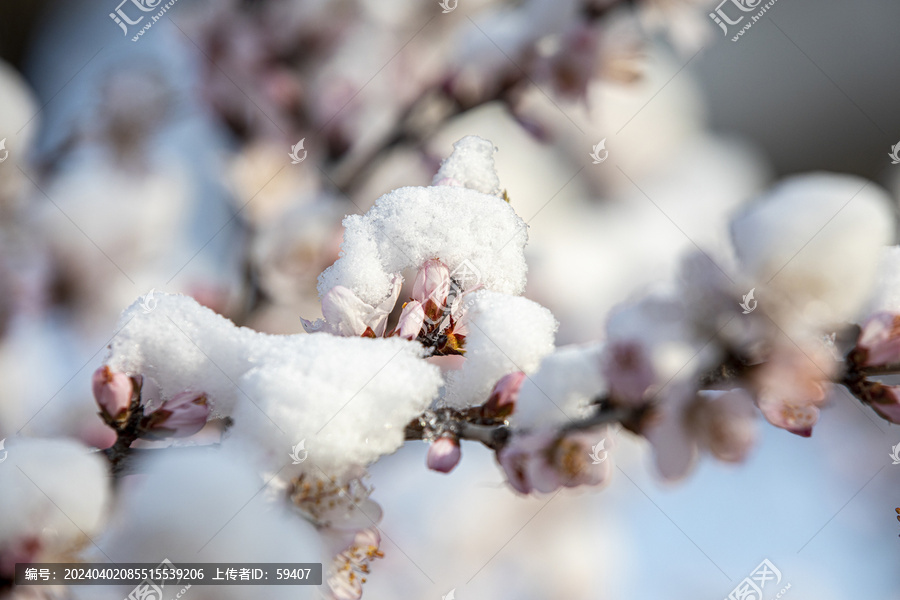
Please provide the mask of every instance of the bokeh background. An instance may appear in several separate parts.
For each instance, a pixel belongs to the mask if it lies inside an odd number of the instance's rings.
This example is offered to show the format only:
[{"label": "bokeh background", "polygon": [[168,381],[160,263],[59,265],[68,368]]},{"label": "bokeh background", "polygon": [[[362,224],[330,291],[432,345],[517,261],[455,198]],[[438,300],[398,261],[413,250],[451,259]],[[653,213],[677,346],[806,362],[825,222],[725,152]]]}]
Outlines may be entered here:
[{"label": "bokeh background", "polygon": [[[662,285],[674,274],[680,255],[697,245],[728,260],[728,218],[739,206],[790,173],[825,170],[863,175],[899,195],[900,170],[887,155],[900,140],[899,5],[888,0],[780,0],[735,44],[706,16],[717,4],[703,0],[525,0],[518,2],[463,0],[445,14],[436,1],[380,0],[179,0],[134,43],[131,38],[148,19],[124,32],[110,19],[118,0],[44,1],[0,3],[0,135],[10,156],[0,166],[0,416],[23,435],[70,436],[101,445],[110,435],[96,417],[89,384],[122,310],[150,290],[187,293],[238,323],[271,333],[300,333],[300,317],[319,317],[315,276],[338,256],[343,215],[364,212],[379,195],[401,185],[426,185],[455,140],[471,133],[494,141],[499,174],[515,209],[529,223],[529,297],[549,307],[560,321],[557,344],[599,340],[610,307]],[[788,598],[899,600],[900,596],[900,531],[893,508],[900,505],[900,469],[887,457],[900,432],[842,393],[836,393],[810,440],[762,424],[759,446],[744,465],[704,464],[676,486],[659,482],[642,441],[618,434],[615,477],[605,490],[565,491],[551,497],[521,499],[505,485],[489,451],[466,443],[463,463],[449,476],[424,469],[425,444],[410,444],[373,467],[374,496],[385,509],[383,559],[375,564],[364,598],[499,598],[520,599],[723,598],[766,557],[780,569]],[[588,152],[603,139],[610,158],[594,165]],[[287,153],[302,138],[307,158],[294,165]]]}]

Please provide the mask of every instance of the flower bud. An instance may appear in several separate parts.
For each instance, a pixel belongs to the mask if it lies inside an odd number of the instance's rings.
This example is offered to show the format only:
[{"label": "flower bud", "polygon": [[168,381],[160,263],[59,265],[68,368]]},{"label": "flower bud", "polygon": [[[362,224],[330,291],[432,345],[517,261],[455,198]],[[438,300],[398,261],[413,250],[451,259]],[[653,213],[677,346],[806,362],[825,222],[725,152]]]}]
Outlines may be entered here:
[{"label": "flower bud", "polygon": [[131,401],[133,390],[133,384],[130,378],[126,374],[113,372],[108,366],[103,366],[94,373],[92,381],[93,393],[96,401],[106,417],[120,421],[126,418]]},{"label": "flower bud", "polygon": [[894,424],[900,424],[900,386],[885,385],[879,382],[867,381],[865,384],[866,396],[869,400],[869,405],[883,418]]},{"label": "flower bud", "polygon": [[399,319],[397,334],[409,340],[413,340],[417,338],[422,328],[425,318],[425,313],[421,303],[417,301],[411,301],[404,306]]},{"label": "flower bud", "polygon": [[460,461],[461,457],[461,452],[458,440],[450,437],[440,437],[432,443],[428,450],[427,461],[427,467],[432,470],[444,473],[450,472]]},{"label": "flower bud", "polygon": [[431,299],[437,307],[443,307],[446,303],[450,288],[450,276],[448,268],[438,259],[429,259],[418,269],[412,292],[412,298],[425,305]]},{"label": "flower bud", "polygon": [[886,312],[880,312],[869,317],[863,325],[856,347],[851,356],[858,366],[870,366],[883,365],[900,362],[900,315]]},{"label": "flower bud", "polygon": [[186,437],[198,432],[205,426],[211,409],[204,393],[182,392],[166,402],[158,409],[148,416],[145,428],[151,437]]},{"label": "flower bud", "polygon": [[506,417],[513,413],[520,389],[524,381],[526,376],[524,372],[519,371],[505,375],[495,385],[488,400],[484,405],[482,411],[484,417],[501,419]]}]

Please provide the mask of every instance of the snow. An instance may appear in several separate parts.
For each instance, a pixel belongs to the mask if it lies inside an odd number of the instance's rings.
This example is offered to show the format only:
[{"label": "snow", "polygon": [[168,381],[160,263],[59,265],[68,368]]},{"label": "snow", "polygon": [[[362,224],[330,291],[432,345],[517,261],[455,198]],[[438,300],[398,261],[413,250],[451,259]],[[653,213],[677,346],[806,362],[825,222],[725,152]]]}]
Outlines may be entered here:
[{"label": "snow", "polygon": [[254,358],[255,366],[242,376],[240,385],[257,406],[245,402],[236,409],[233,437],[245,440],[262,452],[267,465],[276,470],[290,463],[289,450],[303,439],[311,463],[332,475],[351,465],[366,465],[382,455],[394,452],[404,443],[404,425],[428,408],[442,382],[437,367],[422,360],[424,349],[417,343],[400,338],[377,339],[335,337],[325,333],[294,337],[279,344],[271,344]]},{"label": "snow", "polygon": [[325,333],[284,336],[263,334],[238,326],[186,296],[157,295],[155,308],[148,312],[139,301],[124,312],[107,363],[114,370],[144,375],[146,390],[158,389],[158,398],[151,398],[149,410],[183,391],[205,392],[216,416],[234,415],[234,435],[273,452],[275,470],[289,462],[290,448],[304,438],[316,466],[337,471],[352,465],[366,464],[402,445],[404,424],[427,408],[442,385],[438,367],[423,361],[424,349],[417,343],[397,338],[381,339],[336,337]]},{"label": "snow", "polygon": [[523,297],[503,294],[486,290],[480,290],[473,293],[470,300],[472,304],[467,315],[466,360],[461,369],[447,374],[445,400],[448,405],[461,407],[486,401],[495,383],[506,374],[517,371],[522,371],[529,374],[537,370],[542,359],[553,351],[557,321],[549,310],[537,303]]},{"label": "snow", "polygon": [[26,536],[39,538],[45,551],[60,550],[83,539],[84,534],[91,535],[101,525],[110,497],[109,479],[106,462],[102,455],[90,452],[86,446],[70,440],[15,437],[6,440],[6,453],[0,472],[0,512],[5,518],[0,519],[0,550]]},{"label": "snow", "polygon": [[603,343],[561,346],[541,361],[539,369],[523,382],[515,410],[509,418],[510,424],[514,427],[533,428],[563,425],[570,421],[588,416],[591,410],[590,401],[604,394],[607,387],[600,370]]},{"label": "snow", "polygon": [[454,149],[451,155],[443,161],[437,173],[434,177],[432,185],[458,185],[491,195],[500,195],[500,181],[495,168],[493,156],[496,149],[492,142],[476,136],[467,136],[462,138],[453,145]]},{"label": "snow", "polygon": [[[365,215],[350,215],[342,221],[345,228],[341,257],[319,276],[318,295],[323,296],[337,284],[349,288],[365,303],[376,306],[390,294],[392,275],[407,269],[416,269],[428,259],[439,258],[450,270],[452,275],[464,271],[469,274],[462,287],[465,291],[479,285],[487,289],[508,294],[521,294],[525,287],[527,267],[524,255],[524,248],[528,238],[526,225],[509,204],[496,196],[456,185],[442,185],[427,187],[404,187],[382,195]],[[480,151],[467,145],[462,159],[447,159],[446,168],[452,171],[464,165],[476,173],[475,179],[465,181],[486,189],[493,179],[485,172],[493,170],[492,162]],[[482,167],[473,166],[475,155],[486,161]]]},{"label": "snow", "polygon": [[885,311],[893,313],[900,313],[900,246],[891,246],[883,249],[877,268],[877,282],[867,305],[867,309],[863,314],[870,315],[880,311]]},{"label": "snow", "polygon": [[894,240],[894,228],[890,208],[892,201],[885,191],[859,177],[814,172],[786,179],[758,201],[748,206],[732,223],[732,236],[738,258],[747,276],[757,287],[765,287],[758,296],[762,305],[769,291],[779,304],[790,305],[798,316],[821,322],[835,322],[854,318],[868,296],[875,281],[878,257],[884,247]]}]

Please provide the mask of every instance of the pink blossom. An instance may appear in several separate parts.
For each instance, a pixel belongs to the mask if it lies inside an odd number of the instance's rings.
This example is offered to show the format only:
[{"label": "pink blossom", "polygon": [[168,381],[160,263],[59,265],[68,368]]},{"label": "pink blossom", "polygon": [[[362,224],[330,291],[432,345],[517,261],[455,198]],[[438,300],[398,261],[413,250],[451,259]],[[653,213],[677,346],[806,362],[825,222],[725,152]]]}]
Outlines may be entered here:
[{"label": "pink blossom", "polygon": [[519,393],[521,387],[526,377],[524,372],[518,371],[506,375],[499,380],[495,385],[486,403],[484,404],[483,411],[484,416],[488,418],[504,418],[513,413]]},{"label": "pink blossom", "polygon": [[743,462],[755,443],[757,435],[757,417],[752,398],[745,390],[735,389],[727,392],[701,392],[702,403],[692,419],[700,444],[718,459],[727,462]]},{"label": "pink blossom", "polygon": [[459,441],[447,436],[439,438],[433,442],[429,448],[427,456],[427,466],[429,469],[443,473],[449,473],[460,462],[461,456],[461,452]]},{"label": "pink blossom", "polygon": [[147,417],[147,429],[156,436],[169,437],[186,437],[198,432],[205,426],[209,416],[210,408],[205,394],[199,394],[192,392],[183,392],[165,402],[162,406]]},{"label": "pink blossom", "polygon": [[549,430],[515,435],[497,454],[498,461],[505,472],[512,487],[525,495],[532,492],[550,493],[563,486],[598,485],[606,481],[611,471],[611,464],[604,448],[595,453],[594,448],[603,448],[603,442],[609,441],[606,427],[595,430],[564,433],[561,437],[555,430]]},{"label": "pink blossom", "polygon": [[92,383],[95,400],[103,412],[108,416],[117,420],[123,420],[127,414],[131,401],[133,390],[133,384],[130,378],[126,374],[113,372],[108,366],[103,366],[94,373]]},{"label": "pink blossom", "polygon": [[887,312],[880,312],[869,317],[863,325],[856,347],[851,356],[858,366],[871,366],[892,364],[900,361],[900,315]]},{"label": "pink blossom", "polygon": [[758,405],[763,414],[771,424],[804,437],[810,437],[819,415],[819,407],[825,400],[831,385],[830,379],[835,369],[835,362],[825,359],[823,351],[817,352],[811,345],[803,350],[791,344],[783,344],[775,348],[753,379]]},{"label": "pink blossom", "polygon": [[641,343],[634,341],[616,341],[611,343],[604,353],[603,362],[601,369],[608,382],[610,394],[614,402],[628,406],[638,405],[644,402],[644,395],[647,390],[654,382],[656,378],[654,369],[649,354]]},{"label": "pink blossom", "polygon": [[432,300],[438,309],[445,305],[449,293],[451,280],[448,268],[439,259],[429,259],[418,269],[412,292],[412,298],[425,305]]},{"label": "pink blossom", "polygon": [[883,418],[894,424],[900,424],[900,386],[885,385],[879,382],[867,381],[863,384],[865,391],[865,396],[870,406]]},{"label": "pink blossom", "polygon": [[397,334],[401,337],[411,340],[416,339],[423,326],[425,318],[425,313],[421,303],[417,301],[410,301],[404,306],[400,316],[397,330]]},{"label": "pink blossom", "polygon": [[664,478],[671,480],[681,479],[691,471],[702,449],[719,459],[728,462],[739,462],[745,459],[756,440],[756,414],[751,396],[744,390],[698,392],[689,385],[676,385],[659,403],[655,417],[645,433],[653,448],[657,469]]},{"label": "pink blossom", "polygon": [[377,337],[383,336],[386,328],[388,316],[393,309],[399,296],[402,285],[402,277],[397,275],[393,278],[391,291],[386,299],[376,306],[372,306],[364,302],[350,289],[339,285],[332,288],[322,297],[322,311],[324,318],[313,322],[301,318],[304,329],[309,333],[325,332],[341,336],[350,337],[364,335],[369,329]]},{"label": "pink blossom", "polygon": [[[366,576],[370,570],[369,565],[374,559],[383,557],[383,553],[379,550],[381,540],[377,528],[371,527],[357,532],[348,546],[334,556],[327,575],[327,583],[335,600],[359,600],[362,596],[362,586],[366,581]],[[327,529],[324,533],[326,538],[329,537]]]}]

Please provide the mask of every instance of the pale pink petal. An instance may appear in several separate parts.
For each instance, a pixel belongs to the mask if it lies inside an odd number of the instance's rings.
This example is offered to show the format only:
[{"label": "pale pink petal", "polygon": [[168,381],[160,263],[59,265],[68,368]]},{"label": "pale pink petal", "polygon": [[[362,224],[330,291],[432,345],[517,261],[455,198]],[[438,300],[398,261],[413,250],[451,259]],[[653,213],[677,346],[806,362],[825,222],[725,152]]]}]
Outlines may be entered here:
[{"label": "pale pink petal", "polygon": [[655,371],[648,352],[641,343],[629,341],[618,341],[610,343],[605,351],[601,370],[608,382],[610,394],[614,402],[621,405],[631,406],[645,403],[645,392],[656,381]]},{"label": "pale pink petal", "polygon": [[700,440],[713,455],[726,462],[741,462],[746,458],[755,442],[757,434],[757,419],[756,410],[752,399],[746,391],[738,389],[726,392],[711,394],[704,394],[704,400],[697,409],[694,421]]},{"label": "pale pink petal", "polygon": [[655,462],[659,473],[668,480],[677,480],[683,478],[691,470],[699,454],[697,443],[688,427],[687,412],[696,399],[695,391],[686,387],[676,387],[663,397],[659,405],[655,421],[647,429],[645,435],[653,447]]},{"label": "pale pink petal", "polygon": [[340,285],[334,287],[322,297],[322,310],[325,321],[335,327],[338,334],[344,336],[361,336],[369,325],[369,320],[372,315],[373,308],[361,300],[349,289]]},{"label": "pale pink petal", "polygon": [[854,354],[854,356],[861,366],[872,366],[889,364],[900,362],[900,315],[886,312],[880,312],[873,315],[863,324]]},{"label": "pale pink petal", "polygon": [[420,302],[416,301],[411,301],[404,306],[401,313],[398,325],[398,332],[399,336],[411,340],[416,339],[423,326],[425,318],[425,312]]},{"label": "pale pink petal", "polygon": [[429,259],[418,269],[412,292],[413,299],[425,304],[430,299],[439,307],[444,307],[450,288],[450,274],[448,269],[439,259]]},{"label": "pale pink petal", "polygon": [[160,408],[149,415],[150,430],[156,433],[172,437],[186,437],[198,432],[206,425],[210,412],[210,407],[205,395],[191,392],[182,392],[163,404]]}]

